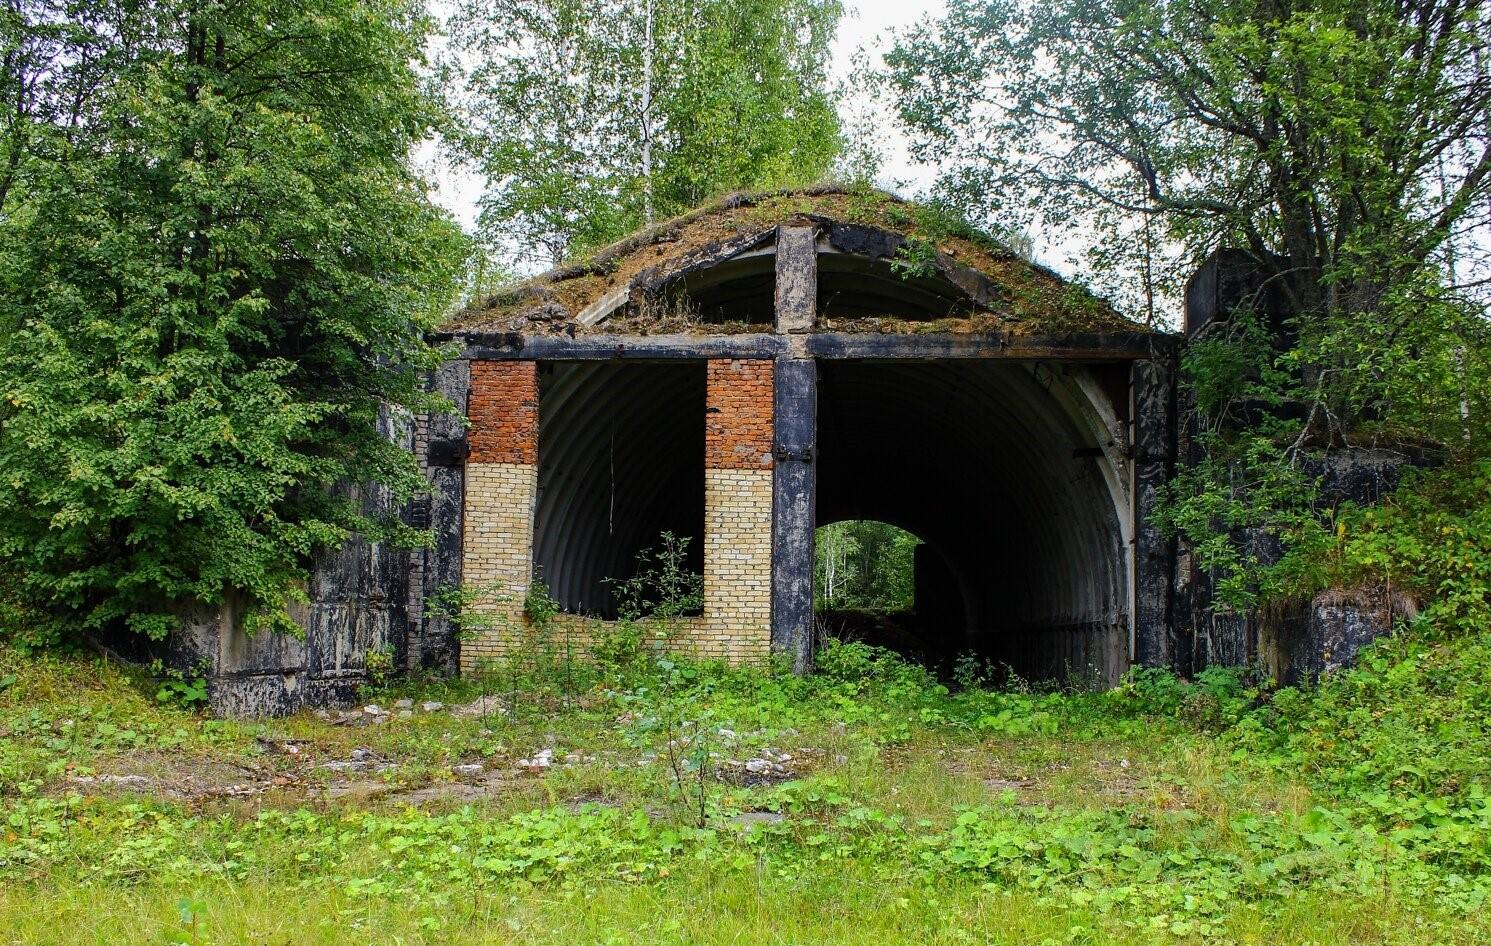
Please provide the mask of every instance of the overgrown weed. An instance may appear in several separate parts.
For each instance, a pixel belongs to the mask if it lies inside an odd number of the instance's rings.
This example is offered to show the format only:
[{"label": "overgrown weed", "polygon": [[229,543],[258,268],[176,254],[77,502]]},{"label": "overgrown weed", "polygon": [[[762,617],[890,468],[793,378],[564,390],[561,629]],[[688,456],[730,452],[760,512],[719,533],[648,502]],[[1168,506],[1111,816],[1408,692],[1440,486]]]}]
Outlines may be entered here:
[{"label": "overgrown weed", "polygon": [[[828,644],[816,674],[799,678],[779,666],[737,667],[633,651],[550,680],[554,665],[488,677],[489,687],[569,688],[567,702],[514,701],[508,711],[468,720],[434,712],[404,722],[354,730],[303,717],[272,723],[220,723],[159,704],[106,665],[91,661],[0,657],[19,679],[0,695],[1,771],[20,774],[0,787],[6,827],[0,839],[0,874],[40,903],[60,890],[83,891],[282,888],[313,899],[329,888],[392,902],[446,930],[473,900],[515,897],[509,917],[549,916],[542,904],[575,890],[616,883],[616,910],[672,897],[669,878],[708,872],[729,889],[792,884],[829,874],[905,891],[937,890],[970,911],[984,894],[1021,897],[1053,916],[1076,917],[1053,942],[1258,941],[1248,931],[1298,923],[1301,901],[1418,902],[1432,922],[1473,937],[1491,877],[1491,819],[1477,739],[1487,725],[1488,640],[1471,636],[1450,647],[1408,633],[1369,650],[1359,669],[1331,677],[1315,688],[1274,692],[1250,674],[1216,671],[1189,682],[1142,670],[1109,692],[948,688],[924,669],[862,644]],[[221,810],[147,798],[86,797],[66,780],[96,759],[164,748],[187,756],[224,752],[252,759],[263,742],[294,738],[324,758],[363,744],[400,763],[396,782],[447,781],[456,762],[479,760],[495,773],[542,745],[587,760],[538,775],[512,773],[511,788],[485,804],[417,810],[400,804],[268,804]],[[793,759],[788,782],[737,785],[716,775],[726,763],[769,751]],[[395,693],[452,701],[479,696],[482,685],[443,681],[395,684]],[[1323,926],[1312,934],[1321,942],[1352,941]],[[1392,941],[1379,929],[1363,941]]]}]

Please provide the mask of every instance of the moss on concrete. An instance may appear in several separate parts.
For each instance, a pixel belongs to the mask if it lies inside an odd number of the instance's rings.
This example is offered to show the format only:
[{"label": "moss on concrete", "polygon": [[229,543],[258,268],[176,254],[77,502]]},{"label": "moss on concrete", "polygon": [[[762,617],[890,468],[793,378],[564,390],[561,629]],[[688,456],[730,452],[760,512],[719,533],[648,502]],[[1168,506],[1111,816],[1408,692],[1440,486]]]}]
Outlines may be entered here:
[{"label": "moss on concrete", "polygon": [[728,241],[766,239],[779,223],[832,221],[878,228],[900,235],[908,241],[902,252],[908,269],[930,264],[940,256],[983,274],[1002,290],[999,307],[977,311],[962,319],[910,320],[889,311],[884,318],[860,318],[821,324],[821,329],[900,333],[1010,331],[1027,335],[1083,331],[1144,331],[1144,326],[1120,315],[1110,304],[1049,270],[1023,258],[991,236],[934,208],[910,203],[882,191],[825,186],[800,190],[733,194],[646,229],[586,257],[501,291],[459,312],[447,324],[445,329],[580,334],[592,332],[643,334],[682,330],[715,333],[762,330],[760,325],[704,323],[676,316],[658,321],[626,307],[594,327],[577,326],[574,319],[583,309],[650,269],[686,261]]}]

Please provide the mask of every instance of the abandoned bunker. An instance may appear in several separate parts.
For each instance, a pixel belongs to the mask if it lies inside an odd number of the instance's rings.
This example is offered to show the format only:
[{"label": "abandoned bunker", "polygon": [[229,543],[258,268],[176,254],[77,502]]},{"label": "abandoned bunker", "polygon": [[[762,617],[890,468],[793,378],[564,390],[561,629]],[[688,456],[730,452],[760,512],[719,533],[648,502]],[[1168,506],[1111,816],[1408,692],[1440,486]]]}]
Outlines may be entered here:
[{"label": "abandoned bunker", "polygon": [[[818,525],[867,518],[901,527],[921,538],[913,575],[920,632],[938,652],[975,651],[1033,680],[1079,674],[1113,683],[1133,664],[1170,661],[1175,545],[1150,524],[1150,511],[1176,457],[1174,365],[1179,338],[1125,319],[1102,301],[988,238],[886,195],[827,189],[730,197],[469,306],[436,338],[460,353],[431,379],[466,417],[435,415],[390,424],[426,468],[430,495],[403,514],[434,535],[432,546],[407,553],[354,544],[316,571],[303,641],[278,645],[236,640],[227,618],[201,622],[186,637],[214,658],[220,711],[274,712],[349,698],[369,652],[386,651],[398,665],[464,672],[517,653],[534,631],[530,596],[541,587],[556,627],[578,648],[623,611],[618,583],[664,535],[682,540],[685,567],[702,574],[702,600],[670,621],[670,648],[738,662],[782,654],[799,670],[810,666],[815,643],[814,534]],[[462,635],[432,600],[453,588],[467,589],[472,620]]]}]

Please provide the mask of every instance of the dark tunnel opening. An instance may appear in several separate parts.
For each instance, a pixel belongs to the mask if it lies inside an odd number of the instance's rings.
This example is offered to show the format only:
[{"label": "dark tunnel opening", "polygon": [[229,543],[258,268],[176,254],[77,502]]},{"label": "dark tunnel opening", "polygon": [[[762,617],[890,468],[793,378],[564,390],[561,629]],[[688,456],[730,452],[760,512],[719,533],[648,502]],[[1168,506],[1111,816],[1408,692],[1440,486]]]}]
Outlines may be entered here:
[{"label": "dark tunnel opening", "polygon": [[942,556],[918,536],[899,527],[874,520],[843,520],[819,525],[815,531],[814,618],[820,633],[839,640],[854,641],[887,648],[921,662],[937,665],[939,655],[926,652],[927,643],[937,641],[937,630],[965,625],[961,595]]},{"label": "dark tunnel opening", "polygon": [[1052,392],[1050,370],[1017,363],[973,361],[952,363],[821,362],[819,383],[817,500],[818,524],[867,519],[893,524],[921,538],[911,620],[905,620],[898,649],[945,670],[959,654],[970,652],[1031,681],[1085,677],[1113,683],[1127,664],[1127,579],[1121,525],[1092,440]]},{"label": "dark tunnel opening", "polygon": [[705,366],[701,361],[670,363],[554,362],[541,365],[538,450],[539,486],[535,515],[534,571],[564,611],[613,619],[618,611],[610,580],[630,578],[643,551],[656,548],[665,532],[688,540],[687,567],[697,573],[703,569]]},{"label": "dark tunnel opening", "polygon": [[966,297],[957,287],[941,277],[914,273],[901,269],[890,259],[875,259],[844,253],[819,254],[817,312],[820,323],[830,325],[839,320],[889,317],[904,321],[922,321],[970,315],[973,310]]},{"label": "dark tunnel opening", "polygon": [[[971,315],[976,309],[959,288],[940,276],[909,272],[892,259],[828,252],[818,255],[816,310],[820,326],[866,318],[892,318],[898,321],[924,321]],[[764,326],[772,322],[775,285],[775,255],[760,251],[750,251],[711,267],[686,274],[664,290],[654,302],[654,316],[685,315],[706,324],[736,323]]]},{"label": "dark tunnel opening", "polygon": [[671,304],[707,324],[736,323],[770,326],[773,316],[773,297],[775,289],[775,255],[754,251],[684,276],[670,290]]}]

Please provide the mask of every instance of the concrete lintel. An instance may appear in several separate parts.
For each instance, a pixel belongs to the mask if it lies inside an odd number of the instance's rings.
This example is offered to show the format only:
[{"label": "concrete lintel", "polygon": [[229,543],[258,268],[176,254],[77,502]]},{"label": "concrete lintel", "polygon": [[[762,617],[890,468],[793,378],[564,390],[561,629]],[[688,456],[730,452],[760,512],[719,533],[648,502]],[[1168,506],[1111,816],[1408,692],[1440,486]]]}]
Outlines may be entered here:
[{"label": "concrete lintel", "polygon": [[786,344],[773,335],[756,333],[733,335],[590,335],[572,338],[567,336],[527,335],[516,333],[462,333],[440,340],[457,340],[466,344],[462,357],[471,360],[600,360],[615,359],[648,360],[731,358],[740,359],[773,359]]},{"label": "concrete lintel", "polygon": [[1176,346],[1173,337],[1143,333],[1087,333],[1058,336],[1023,336],[1002,332],[968,334],[819,333],[809,337],[808,350],[815,357],[827,359],[867,359],[884,358],[917,360],[945,358],[1004,359],[1038,358],[1047,360],[1114,361],[1147,360],[1167,353]]},{"label": "concrete lintel", "polygon": [[[1049,360],[1135,362],[1168,357],[1178,346],[1178,336],[1142,333],[1090,333],[1059,336],[1024,336],[998,332],[970,334],[821,333],[805,334],[806,356],[834,360],[892,359],[913,360],[952,359],[1038,359]],[[464,343],[463,358],[471,360],[577,360],[616,359],[651,360],[725,358],[758,359],[774,358],[791,350],[789,337],[760,333],[725,335],[587,335],[577,336],[463,332],[432,337],[435,343],[454,341]]]}]

